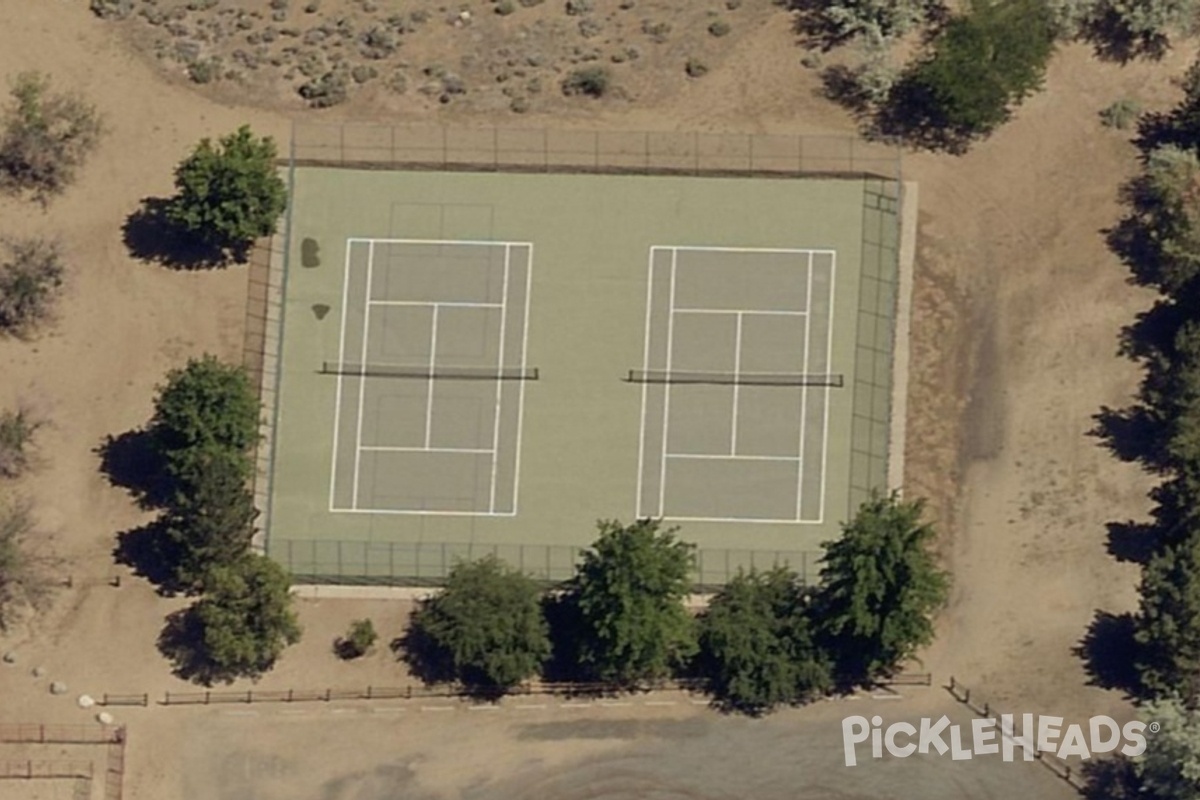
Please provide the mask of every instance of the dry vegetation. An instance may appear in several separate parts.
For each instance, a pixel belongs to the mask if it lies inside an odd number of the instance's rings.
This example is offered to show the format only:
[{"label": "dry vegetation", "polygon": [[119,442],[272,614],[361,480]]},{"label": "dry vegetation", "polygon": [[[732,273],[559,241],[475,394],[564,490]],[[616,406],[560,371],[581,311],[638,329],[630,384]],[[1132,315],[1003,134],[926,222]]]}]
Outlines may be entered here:
[{"label": "dry vegetation", "polygon": [[[517,113],[560,106],[563,94],[633,101],[671,89],[717,65],[737,37],[749,34],[771,17],[787,25],[779,9],[766,0],[715,0],[711,4],[645,0],[478,0],[450,4],[426,1],[400,4],[383,0],[271,0],[270,4],[245,0],[92,0],[93,11],[117,23],[135,48],[156,58],[166,71],[184,76],[220,97],[223,92],[251,92],[261,102],[294,107],[304,102],[316,108],[338,105],[360,91],[397,108],[414,109],[448,103],[479,111],[507,109]],[[604,73],[603,85],[594,77]]]}]

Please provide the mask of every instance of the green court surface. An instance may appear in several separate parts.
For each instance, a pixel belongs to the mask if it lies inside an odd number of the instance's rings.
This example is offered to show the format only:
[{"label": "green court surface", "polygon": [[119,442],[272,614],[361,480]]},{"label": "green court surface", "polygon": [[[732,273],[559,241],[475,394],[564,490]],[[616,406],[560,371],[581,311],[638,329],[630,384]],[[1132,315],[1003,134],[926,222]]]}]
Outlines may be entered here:
[{"label": "green court surface", "polygon": [[542,579],[564,579],[601,518],[663,517],[699,547],[700,582],[721,583],[736,567],[786,562],[812,577],[819,547],[872,488],[885,488],[895,274],[897,196],[895,183],[871,178],[807,179],[374,171],[302,166],[294,170],[267,540],[267,551],[303,581],[436,582],[456,559],[493,552]]}]

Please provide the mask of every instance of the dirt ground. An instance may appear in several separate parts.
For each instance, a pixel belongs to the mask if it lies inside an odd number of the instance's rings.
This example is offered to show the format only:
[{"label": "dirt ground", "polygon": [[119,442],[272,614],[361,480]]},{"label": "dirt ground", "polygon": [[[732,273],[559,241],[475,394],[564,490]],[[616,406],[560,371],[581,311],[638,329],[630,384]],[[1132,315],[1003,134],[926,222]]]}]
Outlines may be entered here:
[{"label": "dirt ground", "polygon": [[[1078,716],[1124,709],[1120,695],[1090,687],[1080,661],[1071,653],[1098,608],[1118,613],[1133,607],[1136,570],[1107,556],[1105,523],[1145,515],[1147,478],[1110,457],[1087,432],[1100,405],[1124,403],[1136,386],[1136,370],[1116,355],[1116,334],[1150,298],[1130,286],[1099,232],[1117,219],[1116,185],[1135,168],[1135,153],[1123,134],[1101,128],[1096,112],[1120,97],[1137,97],[1148,108],[1168,105],[1192,52],[1175,52],[1159,64],[1101,65],[1082,47],[1067,47],[1056,57],[1044,91],[1027,102],[1014,121],[966,156],[906,155],[905,177],[921,183],[921,223],[916,278],[907,491],[929,498],[956,588],[925,664],[940,682],[952,675],[1015,711],[1045,711]],[[95,451],[104,438],[145,423],[155,386],[167,370],[204,351],[239,358],[245,312],[246,270],[180,273],[131,260],[120,227],[143,198],[169,192],[172,169],[199,136],[222,134],[243,123],[284,140],[289,113],[472,125],[514,122],[510,96],[481,88],[445,103],[419,92],[418,76],[402,99],[384,99],[378,81],[330,111],[303,111],[291,91],[213,84],[201,89],[130,46],[137,23],[95,19],[83,0],[0,0],[0,74],[38,68],[97,104],[109,131],[76,185],[45,209],[0,197],[0,234],[45,233],[61,238],[72,267],[58,322],[34,343],[0,340],[0,405],[30,401],[52,422],[39,438],[39,468],[14,489],[32,499],[60,578],[72,580],[35,619],[4,634],[0,646],[16,663],[0,665],[3,720],[83,721],[73,701],[78,692],[151,692],[190,688],[170,675],[154,644],[164,616],[179,606],[112,565],[115,534],[145,520],[122,490],[106,484]],[[688,52],[619,64],[626,95],[594,103],[560,97],[549,83],[520,124],[599,128],[801,133],[850,131],[854,122],[819,96],[816,74],[805,68],[785,14],[748,0],[729,36],[722,37],[703,79],[688,81],[679,64]],[[264,688],[397,685],[409,679],[382,651],[360,664],[342,665],[329,652],[330,641],[354,618],[372,615],[386,640],[403,623],[405,608],[380,602],[321,600],[301,604],[307,636],[263,683]],[[218,796],[175,783],[178,736],[209,737],[205,758],[219,759],[222,724],[191,731],[171,709],[132,710],[132,797]],[[490,797],[513,796],[539,759],[587,759],[603,749],[617,755],[626,744],[595,745],[574,731],[553,756],[521,749],[498,722],[471,741],[512,770],[478,778]],[[553,14],[558,23],[572,22],[554,2],[487,21],[479,2],[478,24],[459,29],[442,21],[426,46],[447,65],[484,45],[469,36]],[[893,789],[865,783],[852,791],[827,787],[814,797],[890,797]],[[692,789],[636,796],[745,796],[718,774],[708,795]],[[1010,796],[1008,775],[993,788],[965,786],[955,797]],[[764,722],[761,730],[803,730],[807,711]],[[334,798],[358,796],[331,774],[313,777]],[[695,724],[711,732],[751,723],[705,717]],[[404,56],[419,77],[432,55]],[[693,31],[700,15],[688,12],[673,29]],[[473,726],[448,727],[439,736],[473,735]],[[67,682],[67,695],[51,697],[50,680]],[[643,15],[596,0],[605,13]],[[1026,797],[1056,797],[1055,790],[1030,787]],[[710,34],[693,32],[690,40],[715,48]],[[759,738],[736,738],[750,757]],[[554,63],[565,70],[574,54],[565,49]],[[629,796],[634,787],[584,796]],[[178,774],[205,775],[199,762]],[[776,780],[801,781],[801,773],[784,772]],[[662,17],[672,6],[645,4]],[[620,29],[642,37],[640,23]],[[454,796],[485,796],[461,787]]]}]

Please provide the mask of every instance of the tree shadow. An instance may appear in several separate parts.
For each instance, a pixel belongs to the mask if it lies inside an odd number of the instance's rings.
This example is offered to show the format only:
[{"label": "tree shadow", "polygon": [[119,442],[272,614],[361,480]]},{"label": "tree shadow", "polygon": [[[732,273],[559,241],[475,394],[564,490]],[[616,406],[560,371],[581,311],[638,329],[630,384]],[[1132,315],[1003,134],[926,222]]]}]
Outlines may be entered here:
[{"label": "tree shadow", "polygon": [[1142,789],[1133,761],[1121,755],[1115,755],[1111,757],[1096,759],[1084,762],[1080,769],[1085,783],[1081,793],[1085,800],[1147,800],[1148,796]]},{"label": "tree shadow", "polygon": [[1142,522],[1127,521],[1107,523],[1108,532],[1107,547],[1108,552],[1116,561],[1144,565],[1161,549],[1160,539],[1161,526],[1153,522]]},{"label": "tree shadow", "polygon": [[1131,613],[1116,615],[1098,610],[1084,637],[1072,651],[1074,655],[1082,659],[1089,678],[1088,685],[1123,691],[1129,698],[1143,696],[1144,690],[1136,666],[1140,646],[1135,639],[1135,620]]},{"label": "tree shadow", "polygon": [[1164,468],[1162,461],[1164,432],[1162,422],[1145,407],[1140,404],[1117,410],[1104,405],[1093,417],[1096,424],[1088,435],[1100,439],[1113,456],[1126,463],[1138,463],[1152,471],[1158,471]]},{"label": "tree shadow", "polygon": [[203,624],[195,612],[196,605],[169,614],[157,644],[160,653],[172,663],[172,673],[179,677],[206,686],[212,686],[215,682],[232,683],[235,678],[220,668],[208,657],[204,642]]},{"label": "tree shadow", "polygon": [[109,435],[94,451],[101,459],[101,470],[107,477],[111,485],[127,490],[143,509],[161,508],[169,501],[173,487],[167,475],[164,458],[155,444],[153,432],[145,429],[135,429],[116,436]]},{"label": "tree shadow", "polygon": [[870,114],[871,102],[861,85],[854,71],[850,66],[838,64],[825,68],[820,74],[822,85],[821,96],[837,104],[853,115],[861,124]]},{"label": "tree shadow", "polygon": [[1134,60],[1143,59],[1154,61],[1160,60],[1171,50],[1168,36],[1158,32],[1136,33],[1130,30],[1114,10],[1108,10],[1104,14],[1085,23],[1078,38],[1090,45],[1098,59],[1125,65]]},{"label": "tree shadow", "polygon": [[964,155],[974,140],[982,135],[961,130],[949,123],[942,111],[938,100],[929,88],[907,75],[902,77],[892,88],[886,100],[876,111],[873,122],[876,138],[895,140],[915,148],[955,155]]},{"label": "tree shadow", "polygon": [[420,622],[421,607],[417,607],[412,613],[405,633],[391,642],[389,646],[394,656],[400,661],[406,664],[415,677],[427,685],[454,682],[457,677],[452,654],[429,635]]},{"label": "tree shadow", "polygon": [[559,683],[580,682],[588,677],[580,662],[579,632],[581,628],[581,614],[573,596],[568,593],[548,593],[542,600],[543,615],[548,624],[551,653],[543,668],[543,675],[547,681]]},{"label": "tree shadow", "polygon": [[178,580],[177,567],[183,555],[177,543],[165,534],[165,520],[159,519],[145,525],[118,533],[118,543],[112,552],[116,563],[131,567],[135,574],[144,578],[154,585],[160,595],[171,596],[188,592],[190,587],[184,585]]},{"label": "tree shadow", "polygon": [[124,245],[135,259],[179,270],[197,270],[219,268],[234,263],[245,263],[248,259],[249,245],[227,248],[202,240],[171,222],[166,213],[169,199],[149,197],[143,199],[141,207],[128,216],[122,228]]}]

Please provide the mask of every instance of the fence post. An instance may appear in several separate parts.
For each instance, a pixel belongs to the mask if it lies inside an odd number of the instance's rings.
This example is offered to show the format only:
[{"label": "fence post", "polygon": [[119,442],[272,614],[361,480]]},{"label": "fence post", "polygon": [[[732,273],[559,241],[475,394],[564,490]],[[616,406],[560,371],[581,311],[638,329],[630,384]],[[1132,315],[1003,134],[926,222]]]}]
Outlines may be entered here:
[{"label": "fence post", "polygon": [[253,691],[247,689],[245,702],[250,705],[253,701],[253,696],[252,698]]},{"label": "fence post", "polygon": [[969,688],[966,688],[964,692],[964,702],[968,705],[970,702],[970,695],[971,693]]},{"label": "fence post", "polygon": [[46,740],[45,737],[45,724],[41,724],[39,727],[39,742],[44,744]]},{"label": "fence post", "polygon": [[754,141],[755,139],[754,134],[747,134],[748,144],[748,168],[752,173],[754,170]]},{"label": "fence post", "polygon": [[369,700],[373,699],[373,687],[368,685],[366,693],[366,699]]},{"label": "fence post", "polygon": [[984,705],[983,716],[988,718],[990,715],[990,703],[986,701]]},{"label": "fence post", "polygon": [[293,700],[294,694],[294,690],[289,688],[287,698],[287,702],[292,702]]},{"label": "fence post", "polygon": [[412,688],[411,684],[406,686],[406,690],[405,694],[407,700],[412,698]]},{"label": "fence post", "polygon": [[204,704],[207,705],[210,703],[211,693],[211,691],[207,690],[205,692],[205,697]]},{"label": "fence post", "polygon": [[700,171],[699,137],[698,131],[693,131],[693,143],[694,165],[694,175],[699,175]]},{"label": "fence post", "polygon": [[331,700],[331,689],[327,687],[325,695],[325,701],[328,702]]}]

